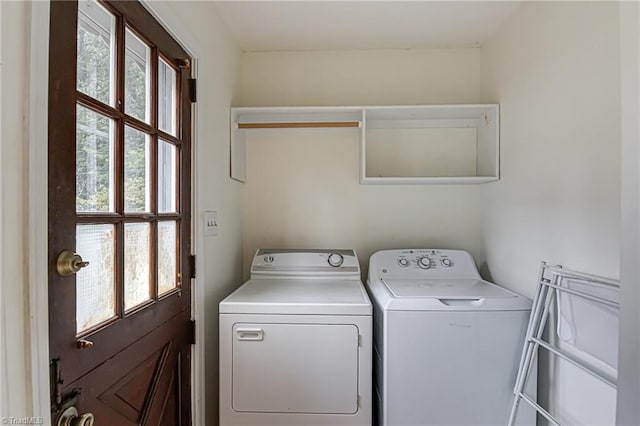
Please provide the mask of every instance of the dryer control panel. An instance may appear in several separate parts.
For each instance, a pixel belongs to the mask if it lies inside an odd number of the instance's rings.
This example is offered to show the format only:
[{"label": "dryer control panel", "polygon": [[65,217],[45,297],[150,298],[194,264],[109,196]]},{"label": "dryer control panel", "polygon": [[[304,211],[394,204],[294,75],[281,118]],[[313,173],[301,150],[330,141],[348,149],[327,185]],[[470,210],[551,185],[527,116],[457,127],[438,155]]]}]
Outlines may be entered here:
[{"label": "dryer control panel", "polygon": [[281,276],[285,277],[292,276],[310,278],[316,277],[329,278],[339,278],[352,277],[360,280],[360,269],[358,260],[354,250],[350,249],[258,249],[255,255],[251,267],[251,277],[256,278],[262,276]]},{"label": "dryer control panel", "polygon": [[387,250],[376,252],[370,259],[369,280],[382,279],[409,279],[442,278],[458,279],[462,278],[479,279],[480,277],[474,261],[470,254],[465,251],[459,250],[433,249],[405,249],[401,250]]}]

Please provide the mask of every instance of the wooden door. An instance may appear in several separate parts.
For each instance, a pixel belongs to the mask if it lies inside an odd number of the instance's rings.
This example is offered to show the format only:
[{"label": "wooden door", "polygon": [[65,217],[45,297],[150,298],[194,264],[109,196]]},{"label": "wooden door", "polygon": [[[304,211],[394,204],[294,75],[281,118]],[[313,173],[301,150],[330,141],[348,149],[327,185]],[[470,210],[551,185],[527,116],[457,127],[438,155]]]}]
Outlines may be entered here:
[{"label": "wooden door", "polygon": [[51,2],[49,102],[49,308],[53,424],[68,407],[74,406],[80,414],[92,413],[96,425],[187,425],[191,423],[190,371],[194,324],[191,320],[191,204],[190,191],[191,139],[190,60],[187,54],[137,1],[111,2],[82,0]]}]

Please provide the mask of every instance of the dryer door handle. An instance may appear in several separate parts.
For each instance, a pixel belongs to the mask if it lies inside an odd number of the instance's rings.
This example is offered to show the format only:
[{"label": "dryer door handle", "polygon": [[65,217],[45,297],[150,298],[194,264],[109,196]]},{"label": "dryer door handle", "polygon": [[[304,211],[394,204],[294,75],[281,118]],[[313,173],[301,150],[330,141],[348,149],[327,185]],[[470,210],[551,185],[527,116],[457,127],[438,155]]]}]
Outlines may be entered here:
[{"label": "dryer door handle", "polygon": [[237,340],[256,341],[262,341],[264,337],[264,332],[262,328],[237,328],[236,330]]}]

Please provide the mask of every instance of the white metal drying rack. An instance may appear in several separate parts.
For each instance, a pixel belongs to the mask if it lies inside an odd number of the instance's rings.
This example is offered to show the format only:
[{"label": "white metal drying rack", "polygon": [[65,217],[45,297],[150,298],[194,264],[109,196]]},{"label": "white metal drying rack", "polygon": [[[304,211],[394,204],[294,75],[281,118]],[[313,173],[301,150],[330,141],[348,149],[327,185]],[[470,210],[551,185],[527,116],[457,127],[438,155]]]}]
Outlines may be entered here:
[{"label": "white metal drying rack", "polygon": [[595,303],[619,309],[619,303],[611,300],[562,286],[562,279],[569,279],[588,286],[619,290],[619,282],[611,279],[564,269],[560,266],[549,266],[543,261],[540,270],[536,295],[534,300],[514,390],[514,397],[508,425],[513,426],[517,417],[518,407],[521,400],[525,401],[539,413],[556,426],[562,426],[558,420],[524,391],[530,373],[539,349],[541,347],[572,364],[597,379],[617,390],[617,378],[610,375],[591,366],[549,342],[543,340],[543,335],[552,304],[561,291]]}]

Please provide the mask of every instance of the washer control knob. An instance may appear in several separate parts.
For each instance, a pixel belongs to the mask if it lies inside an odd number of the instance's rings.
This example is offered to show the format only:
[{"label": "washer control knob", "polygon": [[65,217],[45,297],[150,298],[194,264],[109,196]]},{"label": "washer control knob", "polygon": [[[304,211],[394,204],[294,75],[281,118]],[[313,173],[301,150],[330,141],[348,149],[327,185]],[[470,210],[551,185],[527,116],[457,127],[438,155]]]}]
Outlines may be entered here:
[{"label": "washer control knob", "polygon": [[405,258],[400,258],[398,261],[399,266],[403,267],[407,267],[409,265],[409,261]]},{"label": "washer control knob", "polygon": [[451,267],[453,263],[452,262],[450,259],[446,258],[445,258],[441,260],[442,265],[445,267]]},{"label": "washer control knob", "polygon": [[270,255],[266,256],[263,259],[265,263],[272,263],[274,261],[274,257]]},{"label": "washer control knob", "polygon": [[417,262],[419,267],[423,269],[429,269],[431,266],[431,260],[429,257],[425,256],[423,257],[418,258]]},{"label": "washer control knob", "polygon": [[341,254],[337,253],[333,253],[328,256],[328,263],[333,267],[338,267],[342,265],[344,260],[344,258]]}]

